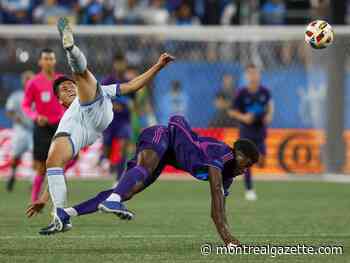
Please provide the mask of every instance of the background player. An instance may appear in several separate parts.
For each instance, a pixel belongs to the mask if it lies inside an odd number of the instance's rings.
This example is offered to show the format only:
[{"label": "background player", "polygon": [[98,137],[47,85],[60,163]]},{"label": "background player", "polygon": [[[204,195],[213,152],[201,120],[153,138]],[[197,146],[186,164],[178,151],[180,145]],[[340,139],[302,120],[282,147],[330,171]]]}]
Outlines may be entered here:
[{"label": "background player", "polygon": [[[266,153],[266,148],[265,141],[267,134],[267,127],[272,121],[274,109],[270,91],[261,85],[261,78],[259,69],[255,65],[251,64],[246,67],[245,75],[247,82],[247,86],[240,89],[233,103],[233,109],[229,112],[231,116],[240,122],[240,126],[239,130],[240,138],[246,138],[252,140],[257,146],[261,154],[260,164],[262,165],[264,161],[264,157]],[[257,199],[257,196],[253,188],[251,169],[247,169],[245,175],[246,199],[253,201]]]},{"label": "background player", "polygon": [[[18,90],[13,92],[7,100],[5,108],[6,108],[6,114],[13,122],[12,154],[11,167],[12,167],[11,174],[7,182],[6,187],[7,191],[12,191],[14,186],[17,167],[20,161],[21,157],[24,153],[32,148],[32,122],[30,119],[26,118],[21,107],[21,104],[23,100],[24,94],[23,90]],[[24,88],[26,84],[35,74],[31,71],[26,71],[22,73],[21,80]]]},{"label": "background player", "polygon": [[[235,177],[258,161],[259,153],[254,143],[245,139],[241,139],[235,142],[233,148],[224,143],[208,137],[201,137],[195,134],[183,116],[172,116],[167,126],[158,125],[144,129],[139,137],[135,157],[128,163],[128,167],[115,189],[109,190],[99,193],[96,197],[74,207],[63,209],[57,209],[57,220],[64,226],[70,224],[70,217],[95,212],[99,209],[104,212],[117,214],[121,219],[132,219],[134,215],[125,206],[123,202],[129,200],[136,194],[151,185],[160,175],[166,165],[170,165],[187,172],[199,180],[209,181],[211,194],[211,216],[221,237],[226,244],[239,244],[238,240],[230,234],[225,211],[225,198],[229,193],[228,191]],[[27,215],[32,216],[42,208],[33,206],[27,210]],[[57,228],[41,231],[41,234],[52,234],[62,231]]]},{"label": "background player", "polygon": [[[63,170],[66,164],[78,153],[80,149],[95,142],[102,135],[102,131],[107,128],[113,118],[112,101],[112,97],[132,93],[142,88],[155,77],[158,72],[170,62],[175,59],[167,54],[162,54],[156,64],[143,74],[126,83],[106,86],[100,86],[93,75],[87,68],[87,62],[84,55],[74,43],[73,34],[67,18],[61,18],[58,22],[58,27],[61,37],[73,75],[74,80],[64,76],[57,78],[54,83],[54,91],[58,98],[61,104],[67,108],[64,115],[61,120],[58,128],[51,145],[46,163],[49,189],[51,198],[55,208],[64,207],[67,199],[67,189]],[[48,226],[63,231],[70,228],[69,224],[63,225],[52,225]],[[54,223],[56,222],[57,214],[54,217]],[[47,198],[46,192],[43,197]]]},{"label": "background player", "polygon": [[59,122],[64,112],[64,110],[54,95],[52,88],[53,81],[60,75],[55,72],[56,60],[55,54],[53,50],[46,48],[41,51],[40,54],[38,63],[41,71],[32,78],[26,85],[24,97],[22,104],[22,109],[27,116],[34,121],[33,138],[33,164],[36,174],[34,178],[31,198],[33,203],[37,200],[40,193],[46,170],[45,162],[47,158],[51,140],[56,131]]},{"label": "background player", "polygon": [[[118,181],[125,167],[126,160],[127,160],[129,140],[130,140],[132,131],[131,124],[131,114],[130,112],[131,104],[130,98],[124,96],[122,97],[117,97],[113,98],[113,108],[114,114],[113,119],[111,123],[108,128],[104,130],[103,135],[103,154],[101,157],[110,159],[112,151],[112,146],[114,139],[119,147],[120,151],[120,157],[116,164],[111,164],[111,170],[113,173],[116,169],[117,177]],[[124,83],[128,81],[126,74],[127,66],[127,62],[124,56],[121,52],[115,54],[113,61],[113,72],[108,76],[102,80],[101,85],[108,85],[118,83]]]}]

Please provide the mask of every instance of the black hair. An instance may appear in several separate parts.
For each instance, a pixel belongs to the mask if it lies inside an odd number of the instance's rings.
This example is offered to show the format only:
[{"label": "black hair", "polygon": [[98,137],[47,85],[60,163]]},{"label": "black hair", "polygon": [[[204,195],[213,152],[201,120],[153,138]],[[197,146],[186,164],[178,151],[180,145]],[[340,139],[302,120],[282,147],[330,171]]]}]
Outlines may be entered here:
[{"label": "black hair", "polygon": [[234,150],[237,150],[241,152],[248,158],[253,162],[253,164],[258,162],[259,158],[260,155],[257,147],[255,143],[248,139],[238,139],[234,144],[233,146]]},{"label": "black hair", "polygon": [[220,92],[217,92],[215,96],[217,100],[218,99],[223,99],[228,100],[229,99],[226,93],[222,91],[218,91]]},{"label": "black hair", "polygon": [[118,51],[114,54],[113,61],[123,61],[125,60],[125,56],[124,55],[121,51]]},{"label": "black hair", "polygon": [[72,81],[74,83],[76,82],[71,78],[67,76],[63,76],[65,75],[61,76],[56,79],[55,80],[53,84],[53,90],[54,94],[58,99],[59,88],[60,84],[64,82],[65,81]]},{"label": "black hair", "polygon": [[41,58],[42,54],[47,53],[55,53],[54,50],[53,50],[50,48],[45,48],[41,50],[39,54],[39,58]]},{"label": "black hair", "polygon": [[252,69],[258,69],[258,66],[256,64],[252,63],[248,63],[245,67],[245,70]]}]

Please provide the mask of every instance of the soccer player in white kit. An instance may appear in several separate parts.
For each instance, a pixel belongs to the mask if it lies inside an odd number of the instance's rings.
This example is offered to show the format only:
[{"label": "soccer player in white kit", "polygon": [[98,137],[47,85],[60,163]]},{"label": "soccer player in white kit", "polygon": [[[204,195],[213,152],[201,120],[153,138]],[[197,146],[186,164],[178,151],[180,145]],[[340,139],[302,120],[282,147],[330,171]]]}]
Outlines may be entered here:
[{"label": "soccer player in white kit", "polygon": [[[173,57],[165,53],[161,55],[157,63],[144,73],[127,83],[104,86],[99,85],[94,76],[87,68],[87,62],[85,56],[74,43],[73,34],[67,18],[59,18],[57,26],[62,40],[63,46],[66,51],[68,62],[73,73],[73,78],[63,76],[55,80],[54,85],[54,91],[59,100],[67,109],[62,118],[50,147],[48,157],[46,162],[49,191],[56,213],[58,208],[63,208],[67,200],[67,189],[64,174],[64,166],[69,161],[78,153],[80,149],[95,142],[105,128],[106,129],[112,120],[113,116],[112,104],[111,97],[132,93],[142,88],[155,77],[158,72],[170,62],[174,60]],[[56,219],[57,215],[55,213],[53,221],[46,229],[53,228],[59,231],[64,231],[68,230],[72,227],[70,222],[62,223]],[[49,196],[44,193],[38,202],[31,205],[27,210],[34,210],[43,206]]]},{"label": "soccer player in white kit", "polygon": [[[12,169],[11,174],[7,181],[6,188],[8,192],[12,192],[15,183],[17,167],[23,154],[28,151],[32,148],[32,130],[33,126],[32,121],[25,116],[22,110],[21,106],[24,95],[23,89],[13,92],[7,100],[5,107],[7,116],[13,121],[13,132],[11,154],[11,167]],[[26,84],[35,74],[31,71],[25,71],[22,75],[22,82],[24,88]]]}]

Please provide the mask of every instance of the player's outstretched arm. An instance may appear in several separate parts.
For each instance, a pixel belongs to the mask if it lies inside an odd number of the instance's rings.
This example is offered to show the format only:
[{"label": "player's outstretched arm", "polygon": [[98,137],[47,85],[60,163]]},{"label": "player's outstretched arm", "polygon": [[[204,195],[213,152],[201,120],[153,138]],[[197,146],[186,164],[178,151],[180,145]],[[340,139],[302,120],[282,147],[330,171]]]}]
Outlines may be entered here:
[{"label": "player's outstretched arm", "polygon": [[225,210],[225,205],[223,192],[222,175],[220,170],[214,167],[209,167],[209,180],[212,200],[211,207],[211,216],[213,220],[217,230],[222,239],[226,245],[231,245],[229,244],[238,245],[239,241],[231,235],[227,221]]},{"label": "player's outstretched arm", "polygon": [[157,74],[158,72],[175,59],[174,57],[166,53],[163,53],[159,58],[156,64],[154,65],[148,70],[139,76],[132,80],[126,83],[124,83],[120,85],[120,89],[121,95],[123,95],[135,92],[147,85]]}]

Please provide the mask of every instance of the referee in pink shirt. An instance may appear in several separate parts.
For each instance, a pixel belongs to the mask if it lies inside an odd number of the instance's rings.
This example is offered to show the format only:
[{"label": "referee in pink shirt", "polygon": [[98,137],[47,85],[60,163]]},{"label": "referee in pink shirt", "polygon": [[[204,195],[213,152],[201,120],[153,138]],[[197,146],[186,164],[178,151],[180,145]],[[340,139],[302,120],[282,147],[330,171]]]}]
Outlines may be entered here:
[{"label": "referee in pink shirt", "polygon": [[60,74],[55,72],[56,60],[55,54],[53,50],[46,48],[40,52],[38,64],[41,70],[41,72],[36,75],[26,84],[24,98],[22,104],[23,112],[34,121],[33,140],[33,157],[34,161],[33,166],[36,173],[33,183],[31,199],[34,203],[38,198],[46,171],[46,167],[45,163],[47,158],[51,140],[55,133],[59,122],[64,113],[64,109],[54,95],[52,86],[54,81]]}]

